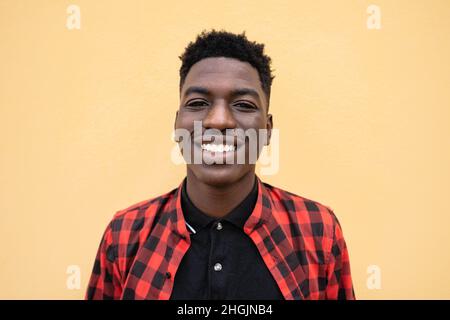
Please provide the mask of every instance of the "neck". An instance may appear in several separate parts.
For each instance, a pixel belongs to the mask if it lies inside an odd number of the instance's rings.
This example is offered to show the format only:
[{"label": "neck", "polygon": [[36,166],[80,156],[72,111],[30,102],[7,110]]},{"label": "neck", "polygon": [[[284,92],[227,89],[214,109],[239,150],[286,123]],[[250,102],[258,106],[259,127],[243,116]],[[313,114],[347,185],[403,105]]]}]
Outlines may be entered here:
[{"label": "neck", "polygon": [[254,171],[251,171],[245,175],[239,180],[232,184],[218,187],[217,186],[209,185],[198,180],[192,172],[188,169],[187,174],[186,188],[189,198],[196,207],[206,214],[213,217],[219,218],[223,217],[244,200],[251,191],[254,185],[256,176]]}]

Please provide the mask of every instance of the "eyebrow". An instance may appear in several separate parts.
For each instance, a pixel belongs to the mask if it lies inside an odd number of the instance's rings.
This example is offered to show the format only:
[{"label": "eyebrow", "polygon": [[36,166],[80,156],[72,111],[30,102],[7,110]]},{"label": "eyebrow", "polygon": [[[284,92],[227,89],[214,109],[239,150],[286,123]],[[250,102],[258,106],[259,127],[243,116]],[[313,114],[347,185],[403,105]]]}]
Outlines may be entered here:
[{"label": "eyebrow", "polygon": [[[234,97],[245,95],[250,95],[257,99],[261,104],[262,102],[260,96],[256,90],[249,88],[236,88],[238,89],[233,89],[231,92],[231,96]],[[196,93],[204,95],[211,95],[211,91],[208,89],[204,87],[196,86],[192,86],[185,90],[184,96],[187,96],[193,93]]]},{"label": "eyebrow", "polygon": [[196,86],[191,86],[185,91],[184,96],[187,96],[193,93],[197,93],[205,95],[210,95],[211,93],[207,88]]}]

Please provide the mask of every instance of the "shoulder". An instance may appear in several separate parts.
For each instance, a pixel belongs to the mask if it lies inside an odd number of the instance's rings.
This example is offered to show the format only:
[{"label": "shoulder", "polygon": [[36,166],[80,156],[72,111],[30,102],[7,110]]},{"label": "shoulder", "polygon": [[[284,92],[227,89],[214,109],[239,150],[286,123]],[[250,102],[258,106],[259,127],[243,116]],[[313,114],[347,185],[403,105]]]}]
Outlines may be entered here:
[{"label": "shoulder", "polygon": [[303,229],[310,229],[313,234],[323,236],[330,238],[334,238],[335,229],[340,227],[340,225],[336,215],[331,207],[315,200],[313,200],[278,187],[273,186],[267,183],[263,183],[265,188],[267,189],[271,199],[271,202],[276,212],[283,212],[287,213],[287,220]]},{"label": "shoulder", "polygon": [[133,231],[138,231],[146,225],[153,223],[153,222],[157,216],[165,212],[168,205],[175,199],[177,188],[175,188],[164,194],[144,200],[142,200],[115,212],[110,223],[110,227],[113,232],[117,232],[122,230]]}]

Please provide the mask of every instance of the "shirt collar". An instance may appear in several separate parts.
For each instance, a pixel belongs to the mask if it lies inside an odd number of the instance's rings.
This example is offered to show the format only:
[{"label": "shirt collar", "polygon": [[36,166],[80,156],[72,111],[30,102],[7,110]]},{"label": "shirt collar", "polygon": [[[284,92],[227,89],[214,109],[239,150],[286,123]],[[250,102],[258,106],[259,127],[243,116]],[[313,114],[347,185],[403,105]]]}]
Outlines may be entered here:
[{"label": "shirt collar", "polygon": [[247,220],[252,213],[258,198],[258,184],[256,176],[255,181],[252,189],[245,199],[241,201],[238,205],[222,218],[217,218],[207,215],[195,206],[190,199],[186,191],[186,183],[187,179],[185,178],[182,184],[181,193],[181,204],[185,219],[195,230],[198,230],[205,227],[214,221],[218,221],[225,220],[233,224],[239,228],[243,228]]},{"label": "shirt collar", "polygon": [[[273,192],[271,186],[262,182],[256,174],[257,186],[257,198],[256,203],[251,214],[246,221],[243,229],[246,234],[250,236],[255,231],[263,226],[263,225],[277,223],[272,214],[272,207],[271,192]],[[174,193],[169,193],[163,196],[161,201],[166,205],[166,209],[168,213],[168,219],[170,227],[174,234],[175,234],[183,240],[183,245],[189,245],[191,241],[190,238],[190,234],[187,227],[186,222],[181,205],[181,193],[183,185],[182,181],[174,191]]]}]

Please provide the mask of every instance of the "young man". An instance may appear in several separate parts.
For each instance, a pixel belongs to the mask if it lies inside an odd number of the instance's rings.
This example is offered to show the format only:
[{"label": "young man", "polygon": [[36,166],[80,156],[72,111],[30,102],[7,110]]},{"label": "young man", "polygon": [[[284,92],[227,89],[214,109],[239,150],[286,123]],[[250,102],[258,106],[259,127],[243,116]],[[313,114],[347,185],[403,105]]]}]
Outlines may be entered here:
[{"label": "young man", "polygon": [[[187,161],[187,174],[179,187],[161,196],[141,202],[117,212],[104,233],[96,259],[86,295],[86,299],[354,299],[348,253],[339,222],[331,209],[319,203],[288,192],[262,182],[255,174],[255,164],[250,160],[249,151],[252,143],[257,145],[257,155],[270,140],[272,129],[272,115],[268,113],[272,79],[271,60],[264,52],[264,45],[248,41],[245,35],[213,30],[199,34],[195,42],[189,44],[181,57],[180,82],[180,106],[175,119],[175,129],[187,132],[180,149],[187,160],[195,153],[200,154],[200,161]],[[256,142],[235,134],[238,130],[245,131],[254,130],[266,134],[257,136]],[[223,161],[236,160],[239,150],[244,150],[244,162]],[[206,138],[206,131],[216,132]],[[225,140],[218,139],[221,132]]]}]

